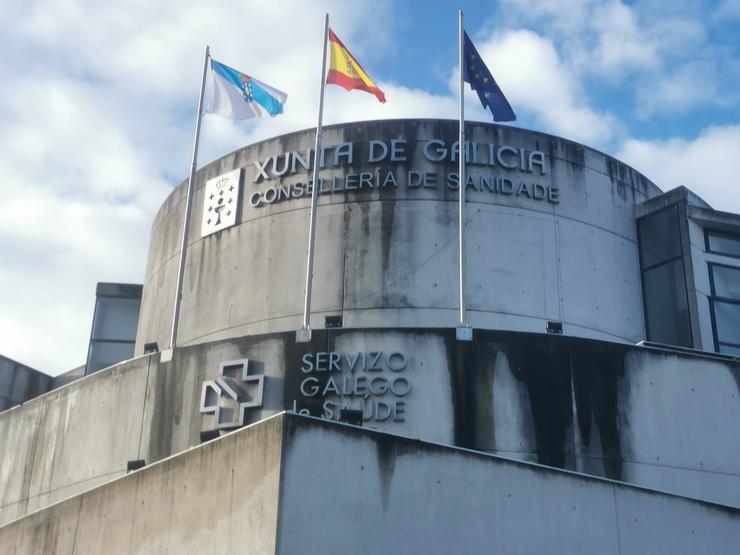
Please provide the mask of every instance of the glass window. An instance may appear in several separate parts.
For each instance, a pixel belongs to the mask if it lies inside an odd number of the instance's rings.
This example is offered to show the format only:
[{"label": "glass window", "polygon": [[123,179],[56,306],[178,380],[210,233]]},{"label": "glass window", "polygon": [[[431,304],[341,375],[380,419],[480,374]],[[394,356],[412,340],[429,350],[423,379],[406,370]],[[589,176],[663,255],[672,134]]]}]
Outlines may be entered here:
[{"label": "glass window", "polygon": [[682,259],[680,258],[658,266],[644,272],[643,277],[648,339],[656,342],[682,346],[691,347],[692,342]]},{"label": "glass window", "polygon": [[713,230],[706,230],[706,235],[707,251],[715,253],[724,254],[732,256],[740,257],[740,236]]},{"label": "glass window", "polygon": [[92,335],[92,339],[125,340],[133,340],[136,335],[140,305],[140,299],[135,299],[104,297],[98,297],[96,307]]},{"label": "glass window", "polygon": [[93,341],[90,346],[90,351],[87,374],[113,365],[124,360],[132,358],[134,353],[134,342],[129,342]]},{"label": "glass window", "polygon": [[96,301],[85,373],[86,375],[133,357],[141,300],[142,286],[134,284],[123,284],[102,282],[97,284],[96,291]]},{"label": "glass window", "polygon": [[676,205],[641,218],[638,222],[638,230],[641,253],[642,267],[647,268],[677,257],[681,255],[681,243],[680,239],[678,214]]},{"label": "glass window", "polygon": [[711,265],[713,284],[713,292],[715,297],[723,297],[723,298],[740,300],[740,268],[734,268],[726,266],[715,265]]},{"label": "glass window", "polygon": [[713,304],[714,308],[717,341],[720,342],[740,344],[740,304],[728,303],[715,300]]},{"label": "glass window", "polygon": [[717,264],[709,264],[712,295],[710,299],[710,303],[713,321],[715,345],[715,350],[719,352],[736,355],[740,354],[740,268],[736,268]]},{"label": "glass window", "polygon": [[719,347],[719,352],[721,353],[740,357],[740,347],[733,346],[720,344]]}]

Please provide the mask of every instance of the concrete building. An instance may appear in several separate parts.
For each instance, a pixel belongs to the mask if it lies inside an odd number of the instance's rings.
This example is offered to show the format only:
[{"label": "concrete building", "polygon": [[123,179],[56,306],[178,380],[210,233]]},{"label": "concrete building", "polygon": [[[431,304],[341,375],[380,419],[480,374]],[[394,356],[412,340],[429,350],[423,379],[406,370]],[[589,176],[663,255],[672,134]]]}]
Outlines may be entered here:
[{"label": "concrete building", "polygon": [[133,357],[0,414],[1,462],[0,551],[89,553],[111,545],[121,552],[306,552],[478,552],[485,549],[507,552],[734,552],[740,537],[740,433],[732,426],[740,417],[740,275],[740,216],[717,212],[684,187],[665,193],[632,168],[589,147],[541,133],[487,124],[469,124],[467,199],[468,319],[474,330],[473,342],[457,341],[457,123],[435,119],[351,123],[324,129],[310,343],[295,342],[302,319],[313,131],[293,133],[246,147],[202,167],[197,176],[176,350],[145,354],[145,345],[168,346],[186,189],[183,183],[165,202],[154,220]]}]

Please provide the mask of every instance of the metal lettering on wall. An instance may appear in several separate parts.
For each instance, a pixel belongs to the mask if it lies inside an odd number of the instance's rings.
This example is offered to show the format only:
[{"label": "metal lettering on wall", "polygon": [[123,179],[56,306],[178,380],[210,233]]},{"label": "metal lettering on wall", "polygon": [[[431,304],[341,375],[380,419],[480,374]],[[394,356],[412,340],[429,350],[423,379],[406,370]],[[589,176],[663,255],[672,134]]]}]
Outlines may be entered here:
[{"label": "metal lettering on wall", "polygon": [[246,359],[240,359],[220,363],[219,376],[216,380],[205,381],[202,386],[200,412],[206,415],[213,414],[213,424],[210,429],[228,429],[246,425],[246,413],[248,409],[262,406],[263,398],[264,374],[256,374],[261,368],[262,364],[257,361]]},{"label": "metal lettering on wall", "polygon": [[376,422],[404,422],[406,417],[406,400],[413,388],[408,376],[408,357],[402,352],[385,352],[381,351],[348,353],[344,352],[329,351],[303,354],[300,367],[299,399],[293,399],[290,409],[301,414],[312,414],[307,405],[316,406],[320,403],[320,417],[338,421],[342,409],[362,411],[363,421]]},{"label": "metal lettering on wall", "polygon": [[201,237],[205,237],[219,231],[232,226],[236,223],[240,197],[241,168],[232,171],[207,181],[204,190],[204,200],[201,233]]},{"label": "metal lettering on wall", "polygon": [[[437,172],[416,168],[399,168],[399,163],[409,162],[407,139],[369,140],[366,149],[360,149],[350,142],[322,147],[319,157],[320,169],[361,164],[376,165],[374,171],[349,171],[343,175],[319,179],[319,194],[329,194],[366,189],[397,188],[404,183],[408,190],[434,189],[440,187],[456,190],[459,185],[459,177],[456,171]],[[466,179],[466,190],[488,194],[524,198],[558,204],[561,198],[558,185],[542,180],[547,173],[545,152],[472,141],[465,143],[465,155],[469,173]],[[285,179],[300,172],[307,172],[311,167],[314,151],[309,148],[304,151],[291,151],[253,162],[256,170],[253,183],[281,179],[280,185],[249,193],[248,204],[253,208],[310,196],[314,185],[309,179],[288,183]],[[421,143],[421,151],[427,163],[454,165],[459,155],[458,142],[448,143],[439,139],[430,139]],[[358,161],[360,150],[365,157]]]}]

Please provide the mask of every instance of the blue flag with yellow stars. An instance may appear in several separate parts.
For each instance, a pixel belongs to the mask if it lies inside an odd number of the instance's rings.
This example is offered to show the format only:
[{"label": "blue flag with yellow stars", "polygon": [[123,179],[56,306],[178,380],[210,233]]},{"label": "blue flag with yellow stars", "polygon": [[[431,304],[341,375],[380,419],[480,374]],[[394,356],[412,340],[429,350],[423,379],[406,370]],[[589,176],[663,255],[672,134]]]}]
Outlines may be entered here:
[{"label": "blue flag with yellow stars", "polygon": [[510,105],[485,64],[478,53],[468,35],[464,31],[463,62],[463,78],[479,96],[484,108],[490,108],[494,121],[515,121],[516,117]]}]

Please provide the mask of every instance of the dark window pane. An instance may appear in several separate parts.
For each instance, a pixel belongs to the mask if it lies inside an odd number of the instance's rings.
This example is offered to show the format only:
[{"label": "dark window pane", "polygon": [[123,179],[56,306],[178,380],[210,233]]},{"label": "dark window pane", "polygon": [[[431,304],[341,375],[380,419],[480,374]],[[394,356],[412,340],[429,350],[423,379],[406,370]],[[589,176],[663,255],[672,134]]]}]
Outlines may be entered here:
[{"label": "dark window pane", "polygon": [[723,254],[740,257],[740,237],[720,233],[711,231],[707,231],[708,242],[710,251]]},{"label": "dark window pane", "polygon": [[718,301],[713,301],[717,334],[717,340],[720,342],[726,342],[740,344],[740,305]]},{"label": "dark window pane", "polygon": [[638,220],[638,228],[643,268],[649,267],[680,255],[681,251],[677,207],[664,209]]},{"label": "dark window pane", "polygon": [[134,343],[117,343],[102,341],[93,341],[90,346],[90,351],[88,365],[86,372],[88,374],[107,367],[122,361],[132,358],[134,353]]},{"label": "dark window pane", "polygon": [[725,354],[736,356],[740,356],[740,347],[733,346],[720,344],[719,347],[719,352]]},{"label": "dark window pane", "polygon": [[740,300],[740,268],[732,268],[724,266],[712,265],[712,272],[715,294],[718,297],[722,297],[736,299]]},{"label": "dark window pane", "polygon": [[644,272],[643,276],[645,292],[647,322],[648,326],[647,334],[650,341],[688,347],[692,347],[685,281],[682,260],[678,259]]},{"label": "dark window pane", "polygon": [[140,304],[140,299],[98,297],[96,305],[92,335],[92,339],[123,340],[135,340]]}]

